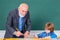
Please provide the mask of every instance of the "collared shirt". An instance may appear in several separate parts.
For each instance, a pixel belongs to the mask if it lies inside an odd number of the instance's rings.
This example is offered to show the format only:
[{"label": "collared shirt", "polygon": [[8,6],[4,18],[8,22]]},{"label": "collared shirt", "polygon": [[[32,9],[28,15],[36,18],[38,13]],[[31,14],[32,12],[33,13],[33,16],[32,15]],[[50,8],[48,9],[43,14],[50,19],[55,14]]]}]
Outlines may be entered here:
[{"label": "collared shirt", "polygon": [[52,38],[57,38],[57,35],[53,32],[51,32],[47,34],[46,32],[41,32],[43,33],[37,34],[38,38],[44,38],[48,36],[50,36]]}]

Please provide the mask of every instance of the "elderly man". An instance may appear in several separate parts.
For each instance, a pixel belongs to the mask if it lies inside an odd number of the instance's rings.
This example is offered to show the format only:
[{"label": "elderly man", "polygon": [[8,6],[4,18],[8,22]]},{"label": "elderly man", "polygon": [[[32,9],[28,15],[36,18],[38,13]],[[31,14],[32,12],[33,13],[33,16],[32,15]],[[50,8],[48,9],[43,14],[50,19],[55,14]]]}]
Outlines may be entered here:
[{"label": "elderly man", "polygon": [[28,9],[28,5],[26,3],[22,3],[18,8],[19,9],[16,9],[10,12],[8,17],[7,20],[6,28],[6,32],[4,37],[7,38],[27,38],[29,34],[31,26],[30,17]]}]

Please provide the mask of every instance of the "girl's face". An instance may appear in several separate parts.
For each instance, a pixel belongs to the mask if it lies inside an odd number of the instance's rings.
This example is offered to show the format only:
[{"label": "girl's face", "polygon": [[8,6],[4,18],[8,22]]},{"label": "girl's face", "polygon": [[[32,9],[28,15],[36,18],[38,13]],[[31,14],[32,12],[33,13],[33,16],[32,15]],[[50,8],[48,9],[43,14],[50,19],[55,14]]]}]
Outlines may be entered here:
[{"label": "girl's face", "polygon": [[46,33],[50,33],[50,30],[45,30]]},{"label": "girl's face", "polygon": [[50,30],[47,28],[45,28],[45,32],[48,33],[50,33]]}]

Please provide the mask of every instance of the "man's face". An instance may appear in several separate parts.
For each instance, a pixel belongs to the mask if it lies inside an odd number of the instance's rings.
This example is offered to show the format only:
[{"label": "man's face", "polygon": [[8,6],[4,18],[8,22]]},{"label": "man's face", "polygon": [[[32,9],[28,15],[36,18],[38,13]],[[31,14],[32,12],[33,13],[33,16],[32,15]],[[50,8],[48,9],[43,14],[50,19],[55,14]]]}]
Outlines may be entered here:
[{"label": "man's face", "polygon": [[28,6],[26,5],[22,5],[19,10],[22,15],[25,16],[26,15],[28,10]]}]

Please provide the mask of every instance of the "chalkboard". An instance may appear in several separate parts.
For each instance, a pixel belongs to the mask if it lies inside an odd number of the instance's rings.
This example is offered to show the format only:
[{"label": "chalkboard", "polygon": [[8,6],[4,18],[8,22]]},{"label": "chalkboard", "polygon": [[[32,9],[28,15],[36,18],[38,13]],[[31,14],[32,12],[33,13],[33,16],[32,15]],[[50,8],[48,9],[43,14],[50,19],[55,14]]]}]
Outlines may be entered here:
[{"label": "chalkboard", "polygon": [[60,30],[60,0],[0,0],[0,30],[5,30],[6,28],[6,20],[9,12],[14,9],[17,8],[18,8],[18,6],[22,3],[27,3],[29,5],[29,9],[31,21],[32,27],[31,25],[31,30],[43,30],[44,29],[44,25],[48,22],[50,22],[54,23],[54,26],[55,30]]}]

